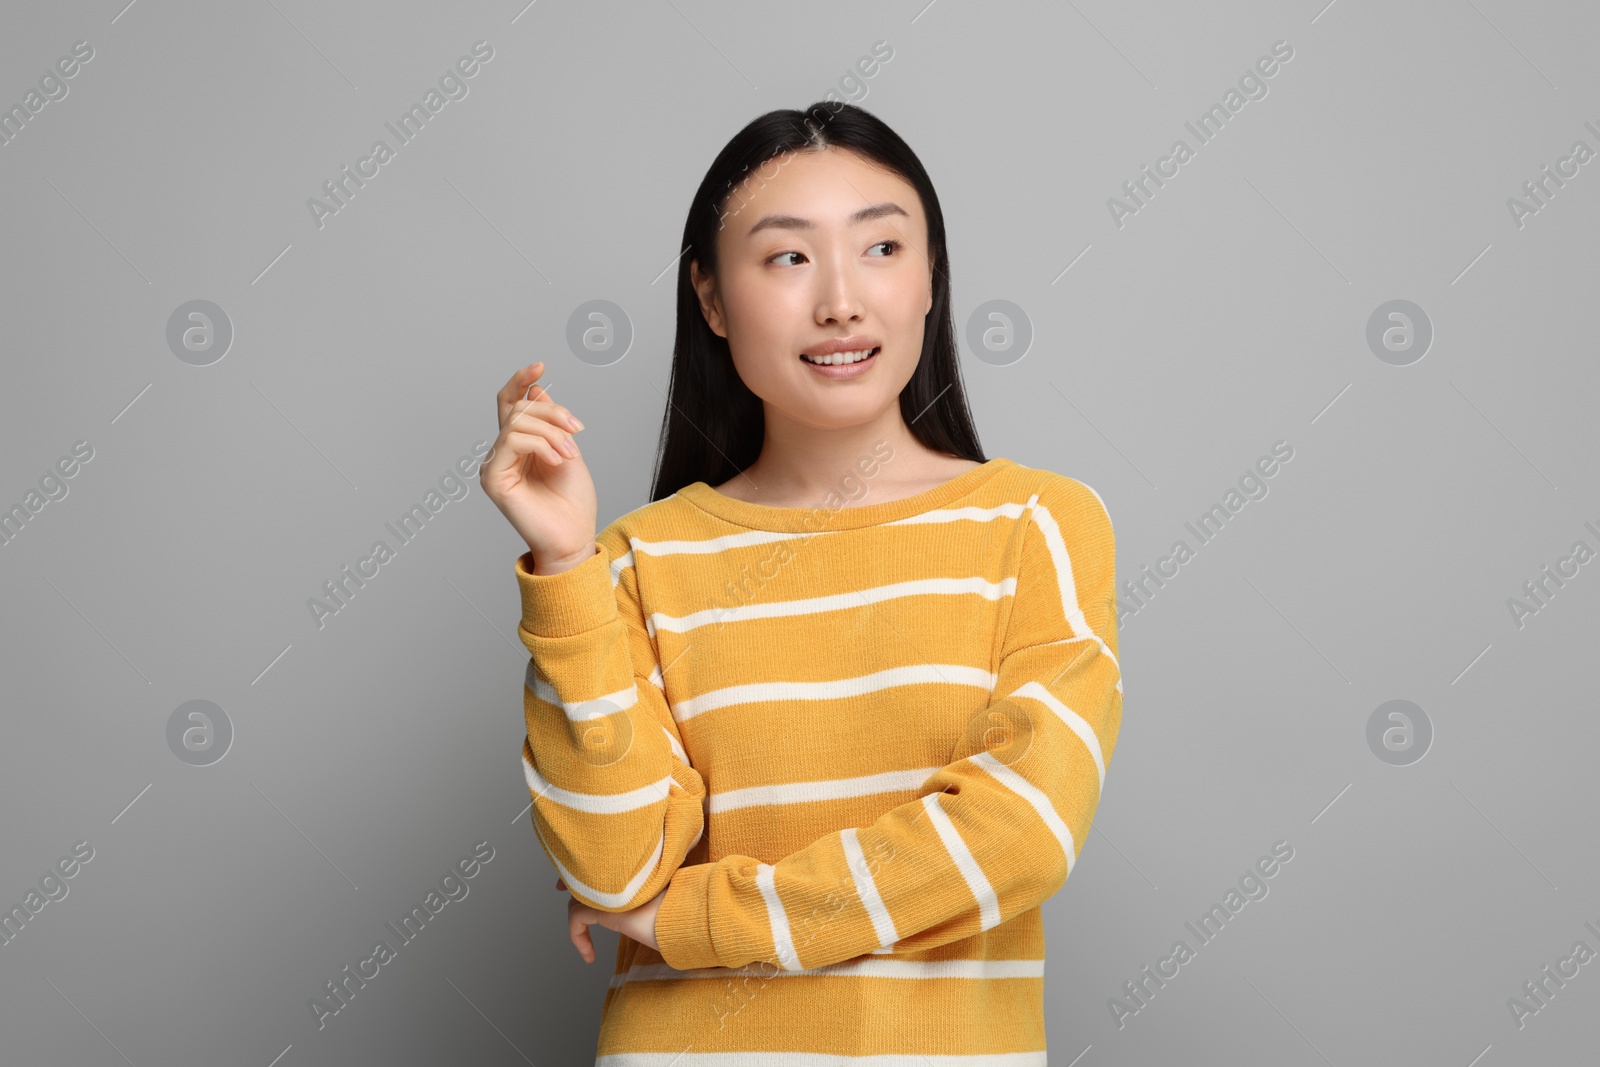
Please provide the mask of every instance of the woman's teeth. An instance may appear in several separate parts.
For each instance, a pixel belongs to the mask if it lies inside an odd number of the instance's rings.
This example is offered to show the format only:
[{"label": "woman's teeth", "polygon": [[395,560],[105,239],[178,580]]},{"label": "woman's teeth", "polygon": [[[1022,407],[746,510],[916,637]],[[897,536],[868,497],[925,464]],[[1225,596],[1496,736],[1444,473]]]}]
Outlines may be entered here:
[{"label": "woman's teeth", "polygon": [[827,356],[815,357],[802,354],[802,358],[810,362],[821,365],[835,365],[859,362],[876,352],[877,348],[872,349],[837,353]]}]

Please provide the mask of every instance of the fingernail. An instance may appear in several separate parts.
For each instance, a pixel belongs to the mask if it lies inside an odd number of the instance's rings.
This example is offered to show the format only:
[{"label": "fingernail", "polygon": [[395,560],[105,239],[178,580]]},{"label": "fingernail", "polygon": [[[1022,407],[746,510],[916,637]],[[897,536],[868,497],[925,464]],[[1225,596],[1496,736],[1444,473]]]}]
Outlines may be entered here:
[{"label": "fingernail", "polygon": [[569,416],[567,421],[572,428],[577,430],[581,430],[584,428],[584,424],[574,416]]}]

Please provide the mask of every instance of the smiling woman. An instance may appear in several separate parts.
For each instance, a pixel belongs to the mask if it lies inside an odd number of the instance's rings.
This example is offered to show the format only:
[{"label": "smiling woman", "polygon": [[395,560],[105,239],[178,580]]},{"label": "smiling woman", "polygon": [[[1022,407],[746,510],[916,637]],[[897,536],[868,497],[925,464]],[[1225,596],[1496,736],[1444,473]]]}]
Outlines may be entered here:
[{"label": "smiling woman", "polygon": [[479,480],[530,549],[516,560],[525,648],[523,769],[538,841],[570,895],[567,926],[581,956],[594,961],[593,924],[622,934],[601,1018],[600,1067],[804,1067],[872,1054],[889,1063],[1045,1064],[1043,901],[1063,887],[1088,836],[1121,720],[1112,523],[1097,492],[1071,477],[983,454],[968,414],[957,363],[943,216],[930,179],[909,146],[862,108],[822,104],[758,117],[718,154],[691,204],[679,265],[677,334],[652,500],[595,532],[598,496],[573,436],[583,424],[536,385],[542,363],[517,371],[496,396],[501,433]]},{"label": "smiling woman", "polygon": [[[830,148],[797,150],[779,171],[745,199],[741,225],[718,230],[717,249],[689,262],[690,278],[706,328],[723,342],[741,387],[761,403],[765,440],[731,441],[733,468],[713,472],[735,482],[718,489],[772,504],[789,497],[812,498],[828,467],[863,451],[867,442],[880,436],[914,452],[912,460],[934,476],[951,476],[970,466],[980,453],[957,447],[967,462],[954,461],[938,447],[919,447],[895,402],[924,360],[925,323],[934,303],[934,270],[928,225],[917,189],[898,174],[857,151]],[[957,396],[949,408],[970,435],[965,407]],[[671,462],[672,421],[669,417],[667,464]]]},{"label": "smiling woman", "polygon": [[[820,103],[806,111],[770,112],[741,131],[713,162],[692,204],[682,243],[694,251],[681,263],[676,347],[654,501],[697,479],[769,505],[816,499],[825,484],[882,438],[903,457],[898,466],[907,491],[957,474],[983,459],[961,389],[950,313],[943,216],[931,181],[908,145],[864,109]],[[727,174],[749,175],[730,188]],[[728,205],[737,205],[737,218],[727,222]]]}]

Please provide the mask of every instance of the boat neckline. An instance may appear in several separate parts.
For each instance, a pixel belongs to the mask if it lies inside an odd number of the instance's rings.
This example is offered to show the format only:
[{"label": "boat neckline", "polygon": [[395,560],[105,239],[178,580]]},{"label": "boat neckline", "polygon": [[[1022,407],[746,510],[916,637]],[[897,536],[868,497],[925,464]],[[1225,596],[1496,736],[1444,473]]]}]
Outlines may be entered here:
[{"label": "boat neckline", "polygon": [[933,488],[911,496],[875,503],[832,507],[822,503],[813,506],[779,507],[749,502],[725,495],[704,481],[698,481],[680,488],[676,494],[702,510],[733,523],[750,528],[775,532],[826,532],[867,527],[911,517],[949,503],[969,493],[1003,470],[1017,465],[1008,457],[995,457],[969,469]]}]

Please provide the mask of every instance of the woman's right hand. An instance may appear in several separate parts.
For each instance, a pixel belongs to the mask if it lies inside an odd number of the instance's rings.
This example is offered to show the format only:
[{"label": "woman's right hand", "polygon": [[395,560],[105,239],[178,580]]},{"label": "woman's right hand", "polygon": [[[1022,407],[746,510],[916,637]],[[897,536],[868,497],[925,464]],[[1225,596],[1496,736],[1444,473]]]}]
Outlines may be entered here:
[{"label": "woman's right hand", "polygon": [[579,564],[594,554],[598,495],[570,431],[582,428],[567,408],[554,402],[543,387],[535,384],[545,370],[541,360],[516,372],[496,396],[500,432],[479,472],[480,485],[528,545],[537,567],[536,573],[555,573]]}]

